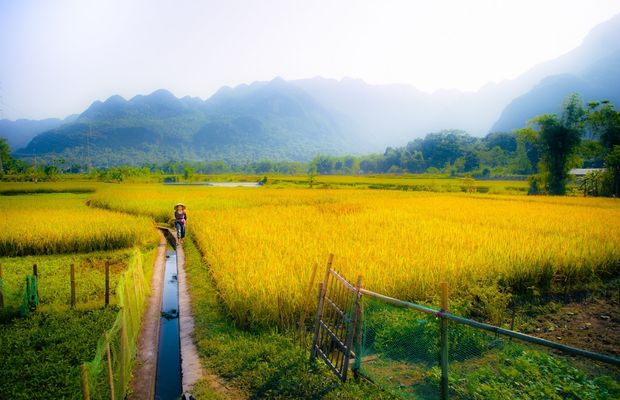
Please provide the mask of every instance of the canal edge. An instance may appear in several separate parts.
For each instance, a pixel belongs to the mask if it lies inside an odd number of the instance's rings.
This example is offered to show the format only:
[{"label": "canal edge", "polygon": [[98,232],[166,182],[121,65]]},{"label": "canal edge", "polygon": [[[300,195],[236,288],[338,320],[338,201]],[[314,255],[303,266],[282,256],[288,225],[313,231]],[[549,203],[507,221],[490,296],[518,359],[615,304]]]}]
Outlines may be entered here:
[{"label": "canal edge", "polygon": [[194,329],[195,325],[191,307],[191,301],[185,268],[185,255],[182,246],[177,246],[176,250],[177,254],[177,268],[179,291],[179,317],[181,356],[182,386],[184,393],[190,393],[194,385],[205,375],[199,358],[196,345],[194,341]]},{"label": "canal edge", "polygon": [[164,234],[160,231],[160,238],[157,255],[153,267],[153,274],[151,284],[151,292],[142,317],[142,322],[138,339],[138,344],[135,364],[131,382],[131,389],[127,399],[134,400],[154,399],[155,391],[160,322],[164,271],[166,259],[167,242]]}]

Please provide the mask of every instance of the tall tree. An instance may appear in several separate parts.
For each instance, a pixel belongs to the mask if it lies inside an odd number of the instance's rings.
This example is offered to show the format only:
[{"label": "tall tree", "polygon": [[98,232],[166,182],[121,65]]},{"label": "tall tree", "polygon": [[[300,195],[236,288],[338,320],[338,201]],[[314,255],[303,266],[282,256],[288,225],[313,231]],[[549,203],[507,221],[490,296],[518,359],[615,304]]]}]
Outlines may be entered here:
[{"label": "tall tree", "polygon": [[564,100],[561,115],[545,114],[535,117],[531,122],[539,126],[539,141],[542,152],[542,160],[548,172],[547,182],[549,193],[553,195],[564,195],[566,191],[566,185],[568,181],[569,161],[580,142],[586,114],[580,96],[576,94],[571,94]]},{"label": "tall tree", "polygon": [[613,192],[615,197],[620,198],[620,145],[615,145],[612,150],[605,159],[605,164],[612,176],[613,182]]},{"label": "tall tree", "polygon": [[0,175],[2,175],[8,171],[11,167],[13,163],[13,159],[10,153],[10,149],[6,139],[0,137]]},{"label": "tall tree", "polygon": [[592,130],[599,138],[601,143],[608,151],[612,150],[615,145],[620,145],[620,111],[616,111],[613,104],[608,101],[603,101],[601,102],[590,102],[588,105],[588,123]]}]

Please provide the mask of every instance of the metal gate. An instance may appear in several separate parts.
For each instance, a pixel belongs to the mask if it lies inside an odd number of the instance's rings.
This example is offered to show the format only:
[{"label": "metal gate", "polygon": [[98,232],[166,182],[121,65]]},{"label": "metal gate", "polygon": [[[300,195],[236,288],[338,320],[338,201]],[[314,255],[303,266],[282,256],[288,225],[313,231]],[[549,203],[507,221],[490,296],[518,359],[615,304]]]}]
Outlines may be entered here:
[{"label": "metal gate", "polygon": [[355,287],[349,283],[336,271],[332,268],[333,254],[330,254],[324,281],[320,285],[315,328],[311,351],[311,360],[320,357],[342,382],[346,380],[351,358],[356,357],[352,348],[360,337],[359,333],[358,324],[361,318],[361,292],[362,276],[358,277]]}]

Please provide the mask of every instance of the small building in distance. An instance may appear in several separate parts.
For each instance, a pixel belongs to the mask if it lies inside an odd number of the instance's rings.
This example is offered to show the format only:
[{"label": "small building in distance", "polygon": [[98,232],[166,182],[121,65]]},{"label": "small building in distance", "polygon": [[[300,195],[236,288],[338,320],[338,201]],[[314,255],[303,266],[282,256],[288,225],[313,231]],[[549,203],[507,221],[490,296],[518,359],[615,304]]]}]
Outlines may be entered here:
[{"label": "small building in distance", "polygon": [[605,170],[604,168],[574,168],[576,169],[572,169],[569,171],[569,175],[571,175],[577,178],[581,178],[592,172],[601,172]]}]

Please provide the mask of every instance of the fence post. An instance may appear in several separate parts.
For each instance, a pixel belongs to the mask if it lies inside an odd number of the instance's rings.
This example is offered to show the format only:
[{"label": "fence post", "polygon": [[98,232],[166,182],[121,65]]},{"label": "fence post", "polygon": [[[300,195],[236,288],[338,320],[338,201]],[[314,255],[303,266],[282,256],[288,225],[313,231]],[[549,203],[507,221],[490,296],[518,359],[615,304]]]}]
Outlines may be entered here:
[{"label": "fence post", "polygon": [[2,266],[0,263],[0,309],[4,307],[3,286],[2,270]]},{"label": "fence post", "polygon": [[300,343],[303,348],[306,337],[306,329],[305,325],[307,312],[310,305],[310,301],[316,275],[317,270],[319,265],[315,263],[311,276],[310,283],[308,287],[308,291],[306,295],[306,302],[303,307],[299,322],[299,335]]},{"label": "fence post", "polygon": [[90,400],[90,392],[88,378],[88,372],[85,363],[81,364],[81,386],[83,397],[84,400]]},{"label": "fence post", "polygon": [[71,303],[71,308],[74,308],[76,301],[75,279],[75,268],[73,262],[70,266],[70,278],[71,294],[70,305]]},{"label": "fence post", "polygon": [[[355,298],[353,306],[349,330],[347,333],[346,344],[346,352],[344,360],[343,373],[343,381],[345,381],[347,376],[350,361],[351,353],[351,348],[353,344],[355,333],[357,326],[359,314],[358,313],[361,299],[360,290],[362,286],[362,277],[363,276],[359,275],[356,283],[354,292]],[[356,358],[360,357],[359,353],[356,353]]]},{"label": "fence post", "polygon": [[447,282],[441,282],[441,308],[439,316],[440,316],[440,355],[441,377],[441,385],[440,392],[442,400],[448,400],[448,354],[449,356],[448,347],[448,320],[443,316],[443,312],[448,312],[448,287]]},{"label": "fence post", "polygon": [[109,261],[106,261],[105,266],[105,306],[107,307],[109,304]]},{"label": "fence post", "polygon": [[320,330],[320,321],[322,316],[323,304],[323,300],[325,296],[325,292],[327,289],[327,285],[333,261],[334,255],[330,253],[328,259],[328,261],[323,283],[319,284],[318,304],[317,308],[316,321],[312,344],[310,357],[312,361],[316,356],[315,344],[317,343],[318,338]]},{"label": "fence post", "polygon": [[33,265],[33,274],[35,278],[36,284],[36,288],[37,304],[38,302],[39,295],[38,286],[38,267],[36,263],[34,264]]},{"label": "fence post", "polygon": [[111,354],[110,347],[109,335],[106,331],[105,336],[105,347],[107,363],[107,371],[110,393],[110,400],[115,400],[115,396],[113,374]]}]

